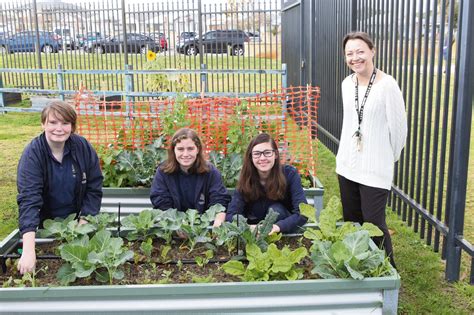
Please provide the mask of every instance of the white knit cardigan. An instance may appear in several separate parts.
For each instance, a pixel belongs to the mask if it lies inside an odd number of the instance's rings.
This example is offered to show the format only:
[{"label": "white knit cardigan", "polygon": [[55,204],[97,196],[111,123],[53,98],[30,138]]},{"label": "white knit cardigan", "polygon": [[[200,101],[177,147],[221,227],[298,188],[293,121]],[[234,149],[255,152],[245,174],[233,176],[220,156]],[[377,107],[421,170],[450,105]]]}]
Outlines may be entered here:
[{"label": "white knit cardigan", "polygon": [[[358,117],[355,107],[355,84],[350,74],[342,83],[343,109],[344,113],[341,137],[336,160],[336,173],[352,181],[368,186],[390,190],[393,178],[394,164],[399,158],[406,141],[407,131],[407,122],[403,97],[398,84],[391,75],[384,74],[372,87],[364,107],[361,129],[362,139],[362,148],[359,152],[353,136],[358,127]],[[359,85],[359,103],[360,105],[368,87]]]}]

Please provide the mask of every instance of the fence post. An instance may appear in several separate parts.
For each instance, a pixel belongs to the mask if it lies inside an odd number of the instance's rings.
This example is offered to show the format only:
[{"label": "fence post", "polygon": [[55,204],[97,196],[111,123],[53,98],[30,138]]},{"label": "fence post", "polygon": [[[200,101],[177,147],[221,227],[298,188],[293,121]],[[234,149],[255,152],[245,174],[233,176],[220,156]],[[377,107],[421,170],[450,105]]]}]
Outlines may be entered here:
[{"label": "fence post", "polygon": [[123,38],[124,36],[123,43],[122,52],[124,55],[124,62],[126,68],[128,64],[128,52],[127,29],[126,19],[125,6],[125,0],[123,0],[121,1],[122,11],[122,24]]},{"label": "fence post", "polygon": [[202,4],[201,0],[198,0],[198,27],[199,33],[198,35],[200,40],[199,41],[200,45],[199,46],[199,52],[200,50],[199,56],[200,64],[204,64],[203,49],[204,48],[202,40],[203,32],[202,13]]},{"label": "fence post", "polygon": [[[33,0],[33,12],[35,28],[36,32],[35,51],[36,51],[37,65],[38,69],[42,69],[42,64],[40,46],[39,41],[40,43],[39,32],[38,14],[37,9],[37,0]],[[44,89],[44,82],[43,73],[39,73],[40,85],[40,89]]]},{"label": "fence post", "polygon": [[357,3],[358,1],[356,0],[352,0],[351,7],[351,31],[357,31]]},{"label": "fence post", "polygon": [[130,119],[132,118],[132,112],[133,108],[131,108],[131,102],[133,101],[133,97],[130,96],[130,93],[133,92],[134,88],[133,81],[133,74],[129,73],[128,71],[133,69],[133,66],[131,65],[126,64],[125,67],[126,72],[125,75],[125,98],[126,110],[127,114]]},{"label": "fence post", "polygon": [[454,130],[454,142],[452,154],[452,178],[455,178],[448,188],[451,198],[449,205],[449,231],[447,236],[446,257],[446,270],[445,277],[450,282],[459,280],[461,257],[461,248],[457,243],[457,236],[463,235],[464,218],[469,157],[470,135],[472,119],[473,94],[472,89],[474,85],[474,63],[470,52],[474,47],[474,2],[470,1],[462,1],[462,5],[459,30],[460,34],[458,47],[459,51],[459,71],[457,81],[459,85],[457,96],[457,103]]},{"label": "fence post", "polygon": [[[0,109],[3,109],[5,106],[3,98],[3,93],[4,92],[0,91]],[[3,81],[2,76],[4,76],[0,74],[0,88],[3,88]],[[0,110],[0,113],[3,114],[4,112]]]},{"label": "fence post", "polygon": [[62,65],[60,64],[58,64],[57,82],[57,86],[59,91],[60,98],[63,102],[65,100],[65,96],[63,92],[64,90],[64,82]]},{"label": "fence post", "polygon": [[[281,128],[283,133],[285,130],[285,124],[286,122],[285,117],[287,110],[287,105],[288,97],[287,92],[288,94],[287,85],[287,64],[283,62],[282,67],[282,72],[283,70],[282,77],[282,91],[284,94],[282,105],[282,124]],[[285,141],[285,151],[283,152],[286,152],[287,143]]]},{"label": "fence post", "polygon": [[[208,92],[208,73],[206,72],[201,72],[200,78],[201,80],[201,94]],[[207,70],[207,64],[201,64],[201,70]]]}]

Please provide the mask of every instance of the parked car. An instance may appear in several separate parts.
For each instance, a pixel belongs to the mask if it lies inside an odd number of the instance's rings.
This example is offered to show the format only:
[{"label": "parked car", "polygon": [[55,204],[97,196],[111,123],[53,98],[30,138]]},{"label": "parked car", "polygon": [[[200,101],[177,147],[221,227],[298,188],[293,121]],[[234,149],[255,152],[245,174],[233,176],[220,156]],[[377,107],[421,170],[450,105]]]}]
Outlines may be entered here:
[{"label": "parked car", "polygon": [[204,34],[201,40],[197,37],[180,40],[177,44],[176,49],[179,53],[190,55],[194,55],[200,52],[201,44],[203,45],[204,53],[227,53],[230,48],[230,55],[236,55],[240,56],[244,54],[244,43],[250,41],[248,36],[243,30],[216,30],[214,31],[210,31]]},{"label": "parked car", "polygon": [[166,37],[164,33],[158,32],[160,33],[153,33],[149,34],[149,38],[150,36],[159,46],[161,51],[167,51],[168,49],[168,43]]},{"label": "parked car", "polygon": [[[36,31],[23,31],[13,35],[7,39],[0,39],[0,51],[4,53],[7,52],[11,53],[18,52],[34,52],[36,48],[36,42],[37,40]],[[54,53],[58,52],[61,48],[61,43],[58,35],[53,32],[45,31],[39,31],[39,48],[41,52],[46,53]]]},{"label": "parked car", "polygon": [[247,32],[247,34],[249,38],[250,41],[255,42],[261,42],[261,38],[259,32]]},{"label": "parked car", "polygon": [[71,30],[69,29],[57,28],[59,29],[55,29],[54,33],[58,35],[58,39],[60,40],[62,49],[63,48],[64,49],[70,48],[68,49],[75,49],[75,45],[74,38],[71,34]]},{"label": "parked car", "polygon": [[104,39],[100,32],[89,32],[85,34],[79,34],[75,36],[74,44],[76,49],[82,48],[85,44],[87,42],[91,41],[95,41]]},{"label": "parked car", "polygon": [[180,36],[178,36],[178,41],[183,40],[184,40],[197,37],[199,35],[195,32],[184,31],[186,32],[181,32]]},{"label": "parked car", "polygon": [[[120,36],[114,37],[97,40],[87,41],[84,46],[84,51],[91,53],[96,53],[100,54],[107,53],[120,53],[124,44],[124,37],[122,33]],[[127,33],[127,51],[131,53],[137,53],[146,54],[148,50],[156,52],[160,52],[160,47],[153,39],[148,36],[140,34],[134,33]]]}]

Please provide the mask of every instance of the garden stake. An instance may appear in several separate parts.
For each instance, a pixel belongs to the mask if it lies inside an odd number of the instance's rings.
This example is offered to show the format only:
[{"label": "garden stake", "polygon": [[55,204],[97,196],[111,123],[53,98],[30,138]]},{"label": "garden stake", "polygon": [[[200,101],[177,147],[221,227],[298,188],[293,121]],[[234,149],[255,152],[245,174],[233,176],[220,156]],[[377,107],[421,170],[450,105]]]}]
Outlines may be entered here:
[{"label": "garden stake", "polygon": [[4,259],[3,254],[1,258],[0,257],[0,262],[3,274],[4,272],[4,275],[7,271],[7,268],[5,258]]},{"label": "garden stake", "polygon": [[121,215],[121,204],[119,201],[118,206],[118,223],[117,232],[119,237],[120,237],[121,221],[120,219]]}]

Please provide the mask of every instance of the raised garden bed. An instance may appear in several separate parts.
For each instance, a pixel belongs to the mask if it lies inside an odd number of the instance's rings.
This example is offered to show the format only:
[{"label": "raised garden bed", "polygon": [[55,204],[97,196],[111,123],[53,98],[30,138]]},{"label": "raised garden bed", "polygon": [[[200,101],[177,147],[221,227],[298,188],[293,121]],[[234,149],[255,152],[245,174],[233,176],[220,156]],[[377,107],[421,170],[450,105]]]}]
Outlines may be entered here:
[{"label": "raised garden bed", "polygon": [[[301,270],[302,280],[273,281],[241,281],[241,277],[224,272],[222,266],[234,255],[240,254],[239,245],[235,251],[231,252],[222,248],[215,251],[213,257],[203,264],[197,264],[196,256],[204,257],[207,247],[200,243],[192,252],[184,245],[185,240],[174,237],[172,241],[173,248],[164,259],[162,256],[164,243],[159,239],[153,240],[152,253],[148,258],[136,254],[123,265],[124,279],[113,281],[119,285],[98,285],[96,278],[81,278],[74,281],[75,286],[59,286],[59,281],[53,278],[61,262],[52,258],[57,255],[56,244],[50,240],[38,240],[42,249],[38,249],[37,284],[43,287],[4,288],[0,290],[0,312],[27,312],[40,310],[45,313],[58,312],[72,312],[76,313],[103,312],[129,313],[138,311],[144,313],[224,313],[264,312],[271,313],[292,312],[304,312],[308,313],[329,312],[343,313],[348,312],[379,314],[396,314],[400,281],[398,274],[392,267],[387,277],[367,277],[361,280],[347,279],[323,279],[309,271],[317,264],[312,262],[313,257],[305,256],[297,265]],[[14,230],[0,245],[0,259],[4,260],[8,257],[16,256],[21,245],[19,232]],[[279,241],[289,245],[291,249],[310,246],[310,238],[299,235],[285,236]],[[9,273],[0,275],[3,284],[9,286],[12,280],[7,278],[13,274],[16,278],[14,264],[10,260],[7,264]],[[136,252],[140,251],[139,243],[133,243],[129,248]],[[123,228],[119,234],[125,236],[134,232]],[[50,284],[46,287],[43,278],[50,278]],[[373,250],[376,245],[371,241],[370,245]],[[211,283],[184,283],[202,281]],[[41,255],[50,259],[40,259]],[[115,236],[119,232],[114,228]]]},{"label": "raised garden bed", "polygon": [[[121,213],[126,214],[133,213],[137,213],[144,209],[152,207],[150,199],[150,188],[103,188],[102,211],[109,212],[119,212],[119,203]],[[323,206],[323,200],[324,188],[319,179],[313,178],[314,188],[304,188],[305,195],[309,203],[315,207],[316,211],[316,215],[318,218]],[[227,188],[230,194],[233,194],[234,188]]]}]

